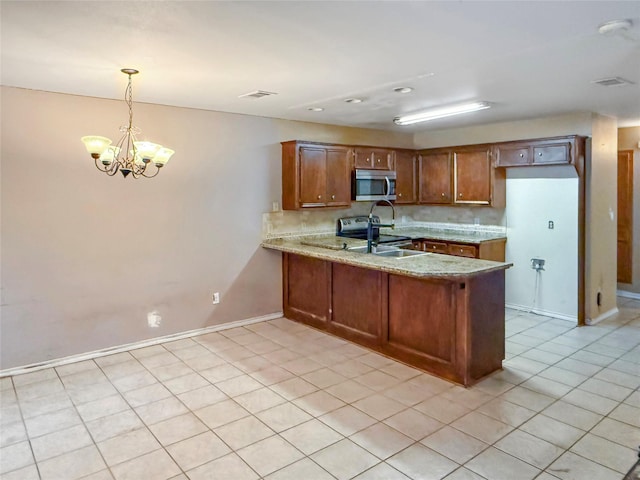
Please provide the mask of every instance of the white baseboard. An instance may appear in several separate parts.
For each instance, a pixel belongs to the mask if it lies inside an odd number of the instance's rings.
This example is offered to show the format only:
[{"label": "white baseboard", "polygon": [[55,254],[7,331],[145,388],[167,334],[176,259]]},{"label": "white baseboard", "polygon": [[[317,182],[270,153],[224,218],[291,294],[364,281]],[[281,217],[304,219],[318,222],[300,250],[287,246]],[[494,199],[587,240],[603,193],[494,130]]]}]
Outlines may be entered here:
[{"label": "white baseboard", "polygon": [[614,308],[604,313],[593,319],[586,319],[585,322],[588,325],[594,325],[618,313],[619,311],[617,307]]},{"label": "white baseboard", "polygon": [[276,312],[274,313],[242,320],[201,328],[140,341],[99,350],[65,357],[8,369],[0,370],[0,378],[27,373],[80,361],[88,360],[126,351],[182,339],[205,334],[267,321],[279,318],[283,316],[283,312]]},{"label": "white baseboard", "polygon": [[504,305],[508,308],[535,314],[559,319],[574,322],[577,324],[577,316],[573,316],[551,311],[535,308],[532,309],[531,306],[527,306],[507,303]]},{"label": "white baseboard", "polygon": [[639,300],[640,300],[640,293],[631,292],[622,290],[617,290],[617,296],[634,299]]}]

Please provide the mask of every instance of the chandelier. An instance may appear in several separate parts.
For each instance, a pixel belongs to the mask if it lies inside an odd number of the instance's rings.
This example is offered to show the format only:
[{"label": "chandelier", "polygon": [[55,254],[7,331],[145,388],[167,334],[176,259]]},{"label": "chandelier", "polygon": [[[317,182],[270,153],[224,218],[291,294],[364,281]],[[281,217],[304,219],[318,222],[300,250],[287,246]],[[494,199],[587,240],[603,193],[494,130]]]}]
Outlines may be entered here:
[{"label": "chandelier", "polygon": [[[96,168],[112,177],[119,170],[125,178],[130,174],[135,178],[142,176],[149,178],[156,176],[174,153],[174,151],[161,145],[146,141],[139,141],[136,136],[140,133],[140,129],[132,125],[133,116],[132,99],[132,75],[139,74],[138,70],[126,68],[120,71],[128,76],[128,83],[125,93],[125,100],[129,108],[129,121],[127,126],[120,126],[120,132],[124,133],[116,145],[112,145],[112,141],[108,138],[100,136],[83,136],[81,140],[95,162]],[[147,170],[151,163],[157,168],[151,175]]]}]

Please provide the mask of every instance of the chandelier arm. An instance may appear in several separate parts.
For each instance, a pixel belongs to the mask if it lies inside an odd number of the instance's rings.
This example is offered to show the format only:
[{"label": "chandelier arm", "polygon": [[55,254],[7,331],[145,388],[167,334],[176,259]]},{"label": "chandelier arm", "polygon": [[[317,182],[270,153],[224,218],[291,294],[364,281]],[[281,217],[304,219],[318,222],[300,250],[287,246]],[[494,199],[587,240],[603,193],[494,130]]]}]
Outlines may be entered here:
[{"label": "chandelier arm", "polygon": [[118,171],[119,167],[119,162],[115,161],[113,161],[110,165],[106,166],[99,163],[98,159],[94,159],[95,164],[96,168],[102,172],[106,173],[110,176],[113,176]]},{"label": "chandelier arm", "polygon": [[156,170],[154,174],[153,175],[149,175],[145,174],[146,168],[141,172],[141,176],[145,177],[146,178],[152,178],[159,174],[160,169],[156,165]]}]

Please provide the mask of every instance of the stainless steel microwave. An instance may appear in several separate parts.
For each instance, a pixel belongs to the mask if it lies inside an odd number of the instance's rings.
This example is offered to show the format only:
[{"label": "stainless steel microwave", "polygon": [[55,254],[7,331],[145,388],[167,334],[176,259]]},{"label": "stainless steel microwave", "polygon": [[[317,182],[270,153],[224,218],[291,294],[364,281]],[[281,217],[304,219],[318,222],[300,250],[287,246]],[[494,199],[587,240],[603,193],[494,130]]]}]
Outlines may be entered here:
[{"label": "stainless steel microwave", "polygon": [[364,169],[356,169],[354,174],[352,196],[355,201],[361,201],[396,200],[396,171]]}]

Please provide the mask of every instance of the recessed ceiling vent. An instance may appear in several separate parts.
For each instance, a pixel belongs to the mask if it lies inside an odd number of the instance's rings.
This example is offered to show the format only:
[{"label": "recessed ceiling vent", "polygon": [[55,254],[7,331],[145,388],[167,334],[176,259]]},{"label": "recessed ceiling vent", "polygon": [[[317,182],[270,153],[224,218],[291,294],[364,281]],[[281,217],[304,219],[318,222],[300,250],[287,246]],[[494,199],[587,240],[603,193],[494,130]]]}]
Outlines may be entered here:
[{"label": "recessed ceiling vent", "polygon": [[598,84],[602,86],[609,87],[615,86],[630,85],[634,83],[620,77],[611,77],[592,81],[592,83]]},{"label": "recessed ceiling vent", "polygon": [[277,93],[259,90],[257,90],[241,95],[239,95],[238,98],[250,98],[257,99],[262,98],[268,96],[277,95]]}]

